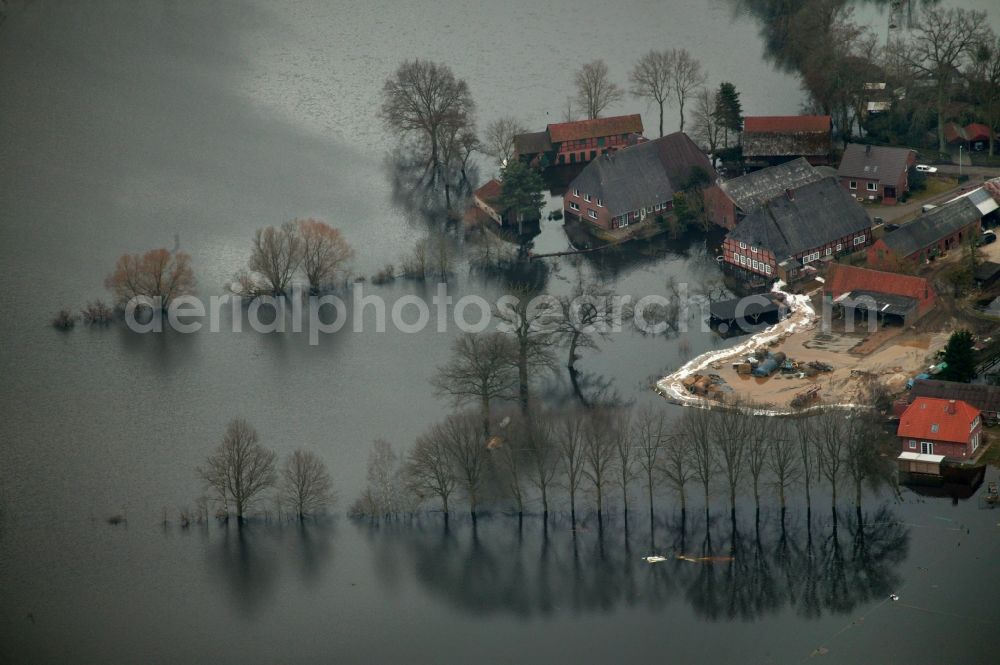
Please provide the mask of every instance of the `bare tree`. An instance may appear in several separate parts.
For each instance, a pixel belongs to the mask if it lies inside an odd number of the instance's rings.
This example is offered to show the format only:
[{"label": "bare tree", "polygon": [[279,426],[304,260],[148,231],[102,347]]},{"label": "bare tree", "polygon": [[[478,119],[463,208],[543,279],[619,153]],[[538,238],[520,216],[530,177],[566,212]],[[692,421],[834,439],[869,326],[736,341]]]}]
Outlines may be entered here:
[{"label": "bare tree", "polygon": [[554,482],[559,466],[559,447],[554,430],[553,415],[546,413],[535,413],[530,412],[521,418],[522,435],[530,453],[530,460],[528,476],[531,483],[538,489],[543,509],[543,518],[547,519],[549,511],[549,492]]},{"label": "bare tree", "polygon": [[613,320],[616,312],[611,293],[594,284],[584,284],[581,280],[570,294],[559,298],[561,313],[558,328],[558,335],[566,341],[568,346],[567,368],[573,373],[580,349],[599,349],[598,340],[609,338],[612,331]]},{"label": "bare tree", "polygon": [[693,129],[692,138],[701,145],[707,147],[710,155],[714,157],[722,141],[724,128],[719,119],[717,112],[718,104],[716,92],[702,87],[695,93],[695,104],[693,116]]},{"label": "bare tree", "polygon": [[506,429],[506,434],[502,433],[490,439],[489,445],[497,459],[502,473],[501,479],[506,489],[515,502],[519,519],[523,518],[526,494],[525,479],[531,468],[530,448],[531,426],[522,416],[514,419]]},{"label": "bare tree", "polygon": [[777,419],[771,426],[771,440],[768,447],[767,465],[773,479],[773,485],[777,489],[782,519],[783,524],[785,518],[787,502],[786,501],[787,493],[792,484],[796,482],[801,472],[798,445],[794,438],[795,430],[790,428],[789,423],[784,419]]},{"label": "bare tree", "polygon": [[347,263],[354,255],[354,251],[343,237],[340,231],[319,220],[307,219],[298,221],[298,229],[301,240],[302,267],[304,271],[312,292],[317,293],[330,284],[338,273],[343,273]]},{"label": "bare tree", "polygon": [[440,498],[445,519],[449,517],[450,509],[449,500],[455,489],[457,482],[452,461],[446,446],[446,440],[437,434],[437,430],[433,429],[428,433],[419,437],[409,454],[405,469],[405,474],[409,488],[420,498],[433,497]]},{"label": "bare tree", "polygon": [[[668,484],[677,494],[680,502],[682,520],[686,519],[687,509],[686,496],[686,485],[691,479],[696,477],[695,466],[695,459],[693,455],[693,444],[680,432],[676,433],[664,431],[663,438],[662,463],[659,470]],[[700,463],[705,463],[709,460],[700,458]],[[711,471],[696,475],[711,475]],[[709,455],[711,451],[702,451]],[[707,489],[706,491],[706,507],[707,505]]]},{"label": "bare tree", "polygon": [[313,452],[299,449],[293,452],[287,459],[282,472],[282,496],[285,502],[294,512],[301,522],[307,516],[317,514],[333,503],[335,497],[331,478],[322,460]]},{"label": "bare tree", "polygon": [[910,45],[908,61],[918,74],[933,83],[936,95],[937,125],[939,152],[947,152],[944,134],[945,115],[956,80],[956,75],[972,55],[976,46],[986,40],[986,16],[984,12],[955,8],[946,9],[926,4]]},{"label": "bare tree", "polygon": [[367,464],[367,487],[363,496],[369,504],[369,510],[366,514],[371,517],[390,517],[398,515],[408,502],[404,496],[406,490],[399,458],[391,443],[382,439],[378,439],[373,442]]},{"label": "bare tree", "polygon": [[814,415],[800,415],[794,419],[794,433],[797,440],[797,445],[799,456],[799,466],[806,496],[807,514],[811,515],[811,496],[812,480],[817,477],[818,457],[817,428]]},{"label": "bare tree", "polygon": [[509,336],[496,332],[483,334],[465,333],[452,343],[452,358],[447,364],[439,368],[432,382],[438,393],[452,398],[456,405],[474,401],[480,408],[484,435],[490,436],[491,401],[498,399],[513,399],[517,394],[517,378],[514,361],[517,353],[513,341]]},{"label": "bare tree", "polygon": [[456,127],[471,126],[475,108],[468,86],[464,80],[456,78],[450,67],[444,64],[417,59],[401,63],[394,74],[384,82],[380,116],[387,128],[404,135],[415,134],[430,148],[429,163],[436,173],[441,167],[440,151],[443,137]]},{"label": "bare tree", "polygon": [[215,451],[206,461],[205,467],[198,469],[198,474],[217,494],[227,508],[231,500],[235,509],[238,523],[242,524],[247,510],[263,491],[273,486],[276,480],[275,465],[276,453],[260,445],[257,431],[242,418],[230,421],[222,441]]},{"label": "bare tree", "polygon": [[868,409],[854,411],[846,427],[846,444],[844,452],[844,466],[848,476],[851,480],[854,491],[854,504],[859,521],[861,520],[862,492],[865,481],[875,484],[883,472],[881,462],[882,460],[878,437],[881,425],[876,413]]},{"label": "bare tree", "polygon": [[678,106],[680,121],[679,131],[683,132],[685,121],[684,111],[686,102],[693,93],[704,85],[706,81],[706,76],[701,70],[700,62],[696,59],[685,49],[671,49],[670,83],[669,87],[673,94]]},{"label": "bare tree", "polygon": [[663,136],[664,105],[669,101],[671,88],[671,71],[673,67],[673,51],[665,51],[650,50],[639,59],[629,75],[632,95],[638,98],[648,98],[657,104],[659,112],[659,136]]},{"label": "bare tree", "polygon": [[770,446],[773,442],[774,430],[774,418],[747,415],[746,419],[745,436],[745,455],[746,469],[749,474],[755,503],[755,520],[759,522],[760,514],[760,481],[766,466]]},{"label": "bare tree", "polygon": [[716,474],[718,467],[718,454],[713,439],[713,427],[714,413],[706,409],[691,408],[686,410],[680,421],[678,429],[678,435],[686,439],[693,477],[697,479],[702,485],[704,493],[706,517],[709,513],[710,485]]},{"label": "bare tree", "polygon": [[595,410],[590,412],[584,420],[583,431],[583,475],[593,486],[596,501],[598,522],[602,523],[604,496],[604,488],[610,480],[615,454],[615,434],[612,428],[612,420],[610,414],[603,410]]},{"label": "bare tree", "polygon": [[545,368],[553,368],[555,361],[551,348],[557,338],[558,322],[555,318],[558,313],[558,302],[554,303],[547,299],[535,299],[530,297],[531,293],[525,289],[518,288],[499,300],[496,315],[502,325],[501,331],[512,334],[515,342],[515,352],[514,365],[517,370],[518,394],[523,413],[528,410],[529,390],[529,375]]},{"label": "bare tree", "polygon": [[669,435],[669,427],[664,409],[655,409],[647,405],[639,410],[636,417],[633,430],[633,438],[636,450],[636,459],[646,482],[648,504],[651,520],[654,514],[654,496],[656,485],[656,480],[664,446],[666,439]]},{"label": "bare tree", "polygon": [[638,451],[635,445],[636,431],[629,408],[625,407],[618,409],[611,414],[611,430],[614,444],[616,481],[622,493],[624,519],[627,526],[629,509],[628,488],[636,477],[636,465],[638,458]]},{"label": "bare tree", "polygon": [[582,477],[585,463],[584,458],[584,438],[581,414],[575,411],[568,411],[559,415],[556,425],[556,437],[560,459],[562,463],[565,486],[568,492],[570,500],[571,522],[575,526],[576,521],[576,497]]},{"label": "bare tree", "polygon": [[745,470],[747,450],[747,430],[752,418],[743,412],[744,404],[737,400],[731,408],[718,412],[713,420],[713,436],[715,444],[718,449],[720,466],[729,492],[731,516],[735,516],[736,495]]},{"label": "bare tree", "polygon": [[834,512],[836,512],[838,493],[838,487],[842,479],[841,473],[844,467],[846,447],[849,436],[847,415],[842,411],[835,409],[825,409],[816,417],[815,428],[815,439],[817,443],[818,467],[821,474],[830,483],[832,495],[831,499]]},{"label": "bare tree", "polygon": [[441,439],[451,461],[458,481],[464,488],[469,501],[471,518],[475,521],[481,492],[485,480],[490,458],[485,438],[476,415],[469,413],[461,413],[448,416],[443,422],[433,427],[430,436]]},{"label": "bare tree", "polygon": [[585,111],[589,119],[597,119],[606,108],[621,101],[624,96],[623,90],[616,84],[610,81],[608,67],[603,60],[599,59],[586,64],[575,74],[574,81],[577,102]]},{"label": "bare tree", "polygon": [[297,222],[287,222],[278,227],[268,227],[255,232],[247,271],[238,274],[236,280],[240,293],[252,297],[263,294],[280,295],[286,293],[292,279],[302,263],[302,240]]},{"label": "bare tree", "polygon": [[152,299],[154,303],[158,297],[160,306],[165,311],[172,300],[177,297],[194,293],[196,281],[190,263],[190,256],[182,252],[172,253],[165,249],[155,249],[142,254],[122,255],[118,260],[114,272],[105,279],[105,286],[113,293],[116,305],[123,307],[135,297],[146,297]]},{"label": "bare tree", "polygon": [[511,160],[515,154],[514,140],[516,136],[527,132],[526,128],[513,116],[501,116],[486,126],[483,151],[497,161],[501,168]]}]

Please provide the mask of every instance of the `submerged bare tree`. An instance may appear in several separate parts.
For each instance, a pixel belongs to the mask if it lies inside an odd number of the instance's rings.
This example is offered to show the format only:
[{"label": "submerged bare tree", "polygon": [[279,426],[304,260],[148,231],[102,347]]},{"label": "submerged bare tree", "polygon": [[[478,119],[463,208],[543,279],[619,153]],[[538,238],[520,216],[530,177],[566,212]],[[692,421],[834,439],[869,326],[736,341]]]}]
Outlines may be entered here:
[{"label": "submerged bare tree", "polygon": [[521,432],[530,457],[528,472],[528,478],[538,491],[542,502],[543,518],[547,518],[549,513],[549,495],[559,469],[559,449],[555,431],[554,416],[551,414],[530,412],[521,418]]},{"label": "submerged bare tree", "polygon": [[515,155],[514,141],[516,136],[527,132],[526,128],[513,116],[501,116],[486,126],[483,144],[483,151],[488,155],[494,158],[501,167],[510,161]]},{"label": "submerged bare tree", "polygon": [[818,468],[823,477],[830,483],[832,506],[835,514],[838,498],[838,487],[842,479],[842,472],[844,467],[845,453],[849,436],[848,425],[848,414],[836,409],[825,409],[816,417],[815,426],[815,439],[817,447]]},{"label": "submerged bare tree", "polygon": [[451,358],[447,364],[439,368],[432,382],[438,394],[450,396],[457,406],[471,401],[480,408],[482,426],[485,435],[489,436],[491,405],[495,399],[513,399],[517,394],[517,375],[515,371],[516,351],[513,340],[507,335],[493,331],[493,333],[467,333],[454,340],[451,349]]},{"label": "submerged bare tree", "polygon": [[568,350],[567,367],[573,374],[580,349],[599,349],[599,340],[609,339],[614,321],[615,309],[611,293],[594,284],[584,284],[581,280],[571,293],[559,299],[561,315],[558,327],[558,335],[567,342]]},{"label": "submerged bare tree", "polygon": [[729,493],[731,516],[735,516],[737,491],[746,468],[747,442],[747,432],[753,421],[744,411],[747,405],[737,400],[730,408],[716,413],[713,419],[713,438],[719,454],[719,461]]},{"label": "submerged bare tree", "polygon": [[317,293],[331,284],[336,274],[345,272],[346,265],[354,255],[354,251],[343,237],[340,231],[321,221],[312,218],[298,221],[298,229],[301,242],[302,269],[313,293]]},{"label": "submerged bare tree", "polygon": [[777,490],[783,525],[787,507],[786,499],[789,488],[797,481],[801,473],[800,461],[798,445],[795,439],[796,430],[790,426],[786,419],[778,419],[771,426],[771,438],[767,450],[767,466],[773,479],[773,486]]},{"label": "submerged bare tree", "polygon": [[242,523],[249,507],[263,492],[273,486],[276,480],[275,465],[276,453],[260,445],[257,431],[242,418],[230,421],[222,441],[211,456],[206,461],[206,466],[198,468],[198,473],[228,509],[230,501],[235,509],[238,523]]},{"label": "submerged bare tree", "polygon": [[584,65],[574,76],[577,103],[583,108],[589,119],[596,119],[610,106],[619,102],[624,96],[623,90],[610,80],[608,67],[603,60],[598,59]]},{"label": "submerged bare tree", "polygon": [[811,515],[811,496],[812,480],[817,477],[818,454],[817,431],[815,416],[807,415],[800,415],[794,419],[794,430],[799,458],[799,467],[804,486],[807,510],[807,515]]},{"label": "submerged bare tree", "polygon": [[702,71],[700,62],[696,59],[685,49],[671,49],[670,56],[671,67],[669,69],[670,80],[669,87],[678,105],[680,120],[679,131],[683,132],[685,121],[684,111],[686,102],[695,91],[705,85],[706,77]]},{"label": "submerged bare tree", "polygon": [[432,497],[440,499],[444,516],[448,518],[450,511],[449,502],[457,484],[454,467],[443,437],[438,436],[434,428],[429,432],[419,437],[409,454],[405,468],[405,476],[409,488],[417,496],[423,499]]},{"label": "submerged bare tree", "polygon": [[381,439],[373,441],[367,464],[367,485],[349,511],[350,515],[355,517],[386,518],[394,517],[405,511],[412,511],[420,498],[411,492],[401,467],[399,458],[391,443]]},{"label": "submerged bare tree", "polygon": [[515,417],[503,432],[489,439],[489,446],[498,462],[501,482],[509,495],[514,499],[519,519],[523,518],[526,493],[525,483],[531,469],[530,445],[531,425],[522,417]]},{"label": "submerged bare tree", "polygon": [[514,365],[517,371],[518,394],[522,412],[526,412],[528,408],[530,375],[544,368],[553,368],[555,361],[551,348],[557,339],[558,327],[558,303],[546,298],[532,298],[530,290],[518,288],[499,300],[496,315],[501,322],[503,332],[512,334],[515,344]]},{"label": "submerged bare tree", "polygon": [[583,477],[590,481],[595,494],[598,522],[602,523],[604,499],[604,489],[610,479],[615,453],[615,437],[611,415],[603,410],[597,410],[589,413],[584,420],[583,431]]},{"label": "submerged bare tree", "polygon": [[471,127],[475,109],[475,105],[465,81],[456,77],[448,65],[416,59],[402,62],[394,74],[385,81],[379,114],[386,127],[403,135],[415,135],[430,151],[429,164],[436,176],[442,167],[441,148],[446,136],[458,127]]},{"label": "submerged bare tree", "polygon": [[264,294],[281,295],[286,293],[293,277],[302,263],[302,240],[297,222],[287,222],[278,227],[269,227],[255,231],[248,265],[248,269],[237,274],[236,283],[240,294],[252,297]]},{"label": "submerged bare tree", "polygon": [[632,95],[638,98],[646,98],[656,103],[659,111],[659,137],[664,135],[663,127],[664,107],[670,98],[671,85],[672,51],[664,51],[650,50],[639,59],[629,75]]},{"label": "submerged bare tree", "polygon": [[[692,442],[684,436],[683,432],[672,432],[665,429],[662,435],[662,463],[659,469],[667,483],[677,493],[680,503],[682,521],[686,519],[687,509],[687,502],[686,485],[694,478],[709,474],[695,473],[696,462],[706,463],[710,461],[702,457],[695,461]],[[706,488],[706,507],[708,497]],[[704,454],[711,454],[707,450]]]},{"label": "submerged bare tree", "polygon": [[622,502],[624,518],[627,528],[629,508],[628,490],[632,482],[636,477],[636,466],[638,459],[638,450],[635,445],[636,432],[633,423],[631,411],[628,407],[622,407],[612,413],[610,426],[613,439],[615,463],[614,468],[617,483],[622,493]]},{"label": "submerged bare tree", "polygon": [[181,252],[171,252],[165,249],[155,249],[142,254],[122,255],[118,260],[114,271],[105,279],[105,285],[114,295],[115,304],[123,308],[131,299],[138,297],[159,298],[160,307],[166,310],[173,299],[193,293],[196,282],[188,254]]},{"label": "submerged bare tree", "polygon": [[474,413],[461,413],[448,416],[445,420],[432,428],[430,436],[440,439],[453,466],[455,475],[465,491],[469,502],[471,517],[475,522],[482,488],[485,481],[490,459],[484,434],[480,428],[480,422]]},{"label": "submerged bare tree", "polygon": [[576,519],[576,498],[585,465],[584,451],[585,445],[582,418],[580,412],[568,411],[558,415],[555,430],[555,434],[562,468],[565,487],[569,495],[570,502],[571,522],[575,527]]},{"label": "submerged bare tree", "polygon": [[647,405],[638,411],[635,418],[633,429],[633,439],[635,446],[635,457],[644,478],[647,490],[648,506],[651,520],[654,514],[654,496],[657,476],[664,446],[666,439],[669,435],[668,423],[664,409],[655,409]]},{"label": "submerged bare tree", "polygon": [[762,416],[754,416],[746,415],[747,421],[745,430],[746,444],[745,458],[746,469],[749,474],[755,505],[755,520],[759,522],[760,514],[760,491],[761,479],[769,457],[768,453],[774,439],[774,418]]},{"label": "submerged bare tree", "polygon": [[701,409],[691,408],[686,410],[680,421],[678,429],[678,435],[685,438],[688,446],[687,451],[691,465],[693,477],[697,479],[702,485],[704,493],[706,517],[709,513],[710,487],[718,468],[718,454],[713,439],[713,413],[707,409]]},{"label": "submerged bare tree", "polygon": [[308,516],[313,516],[321,512],[333,503],[335,497],[332,481],[325,465],[318,455],[310,451],[300,449],[293,452],[287,459],[282,472],[281,484],[282,496],[286,504],[290,507],[301,522]]}]

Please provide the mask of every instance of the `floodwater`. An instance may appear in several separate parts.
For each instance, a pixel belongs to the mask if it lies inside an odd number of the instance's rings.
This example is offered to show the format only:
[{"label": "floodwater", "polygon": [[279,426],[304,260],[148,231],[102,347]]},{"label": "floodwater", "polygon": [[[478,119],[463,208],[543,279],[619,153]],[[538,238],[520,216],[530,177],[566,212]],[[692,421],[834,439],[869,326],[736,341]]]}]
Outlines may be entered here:
[{"label": "floodwater", "polygon": [[[321,525],[179,528],[175,515],[203,492],[194,472],[231,419],[246,416],[280,455],[302,445],[318,451],[330,468],[345,507],[362,487],[368,446],[377,437],[403,447],[450,408],[428,385],[456,332],[373,333],[329,335],[312,347],[304,334],[219,333],[135,335],[119,327],[58,333],[47,324],[56,309],[103,296],[103,279],[120,253],[177,245],[192,255],[202,296],[217,295],[242,263],[253,229],[295,217],[317,216],[339,226],[357,251],[356,272],[369,275],[427,234],[427,223],[393,182],[387,140],[374,116],[381,82],[404,57],[442,59],[469,81],[483,123],[510,111],[535,128],[562,117],[571,72],[581,61],[603,56],[619,81],[637,56],[652,46],[685,46],[704,62],[711,82],[736,81],[747,113],[795,113],[802,100],[795,78],[773,70],[761,53],[758,26],[730,2],[575,2],[511,2],[474,5],[458,2],[88,2],[8,2],[0,34],[0,378],[0,663],[361,662],[627,662],[675,657],[678,662],[796,662],[820,652],[828,662],[992,663],[996,656],[998,515],[977,503],[886,492],[866,497],[864,531],[843,508],[835,530],[827,499],[818,499],[810,522],[799,505],[791,510],[784,537],[769,502],[758,532],[747,504],[734,527],[718,506],[707,526],[699,508],[682,528],[671,497],[664,495],[656,525],[614,515],[601,531],[590,517],[574,533],[562,519],[518,521],[497,510],[473,526],[458,518],[446,529],[434,516],[374,528],[337,517]],[[660,404],[649,389],[651,380],[722,341],[693,329],[674,338],[622,332],[579,361],[587,390],[612,392],[627,400]],[[697,236],[599,262],[555,261],[545,276],[551,290],[565,289],[582,269],[622,294],[660,294],[668,276],[700,289],[718,277],[711,246]],[[497,297],[502,286],[459,270],[448,284],[453,293]],[[563,374],[539,377],[536,390],[552,403],[575,400]],[[391,301],[405,294],[433,293],[433,286],[399,282],[364,288]],[[567,246],[560,222],[545,222],[535,247],[554,251]],[[629,97],[615,111],[643,113],[647,127],[655,127],[653,111]],[[649,553],[668,556],[660,565],[641,561]],[[128,520],[117,527],[105,523],[115,513]]]}]

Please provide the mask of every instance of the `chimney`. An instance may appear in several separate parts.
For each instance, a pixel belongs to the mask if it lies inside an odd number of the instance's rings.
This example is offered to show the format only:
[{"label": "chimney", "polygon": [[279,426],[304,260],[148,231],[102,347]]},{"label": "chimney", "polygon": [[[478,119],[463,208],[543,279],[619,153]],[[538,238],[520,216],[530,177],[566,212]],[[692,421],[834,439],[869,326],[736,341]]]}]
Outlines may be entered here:
[{"label": "chimney", "polygon": [[867,144],[869,145],[866,145],[866,151],[865,149],[866,156],[870,156],[871,152],[871,148],[872,148],[871,144]]},{"label": "chimney", "polygon": [[956,404],[955,400],[949,400],[948,404],[946,408],[946,413],[953,415],[957,412]]},{"label": "chimney", "polygon": [[794,192],[791,188],[786,188],[785,190],[785,194],[786,198],[790,201],[794,201]]}]

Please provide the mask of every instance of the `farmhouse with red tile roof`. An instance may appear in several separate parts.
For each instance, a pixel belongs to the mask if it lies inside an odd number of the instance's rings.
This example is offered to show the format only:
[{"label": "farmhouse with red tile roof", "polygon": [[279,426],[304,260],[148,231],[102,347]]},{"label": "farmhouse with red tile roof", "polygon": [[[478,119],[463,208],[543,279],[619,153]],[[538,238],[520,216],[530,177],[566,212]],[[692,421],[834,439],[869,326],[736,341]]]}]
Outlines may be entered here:
[{"label": "farmhouse with red tile roof", "polygon": [[902,452],[935,455],[941,455],[954,460],[966,460],[971,458],[981,443],[982,431],[982,418],[979,410],[963,401],[918,397],[903,413],[897,430]]}]

